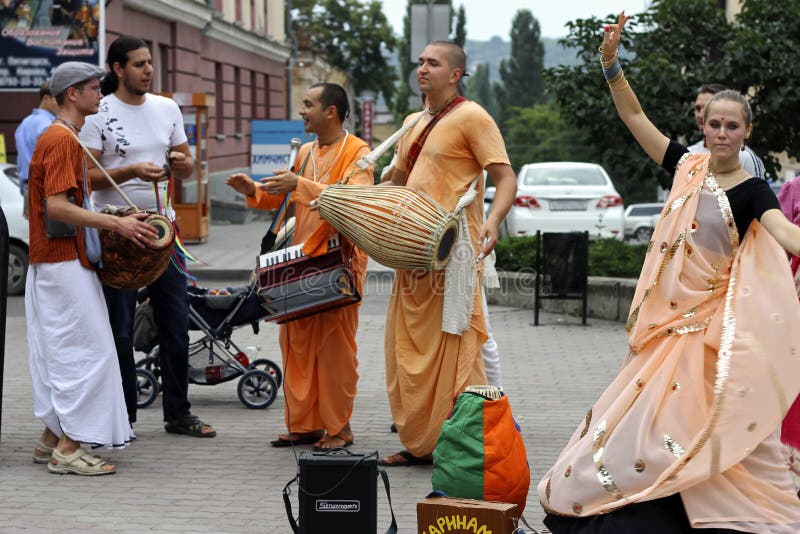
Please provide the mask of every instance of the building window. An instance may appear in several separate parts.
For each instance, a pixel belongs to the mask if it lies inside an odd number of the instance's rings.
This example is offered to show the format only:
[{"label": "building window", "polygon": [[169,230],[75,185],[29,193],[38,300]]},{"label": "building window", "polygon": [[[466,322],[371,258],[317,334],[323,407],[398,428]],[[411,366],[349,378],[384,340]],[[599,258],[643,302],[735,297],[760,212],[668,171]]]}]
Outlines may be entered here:
[{"label": "building window", "polygon": [[242,133],[242,116],[241,71],[240,67],[234,67],[234,99],[235,121],[235,133]]},{"label": "building window", "polygon": [[224,100],[223,93],[224,89],[223,76],[223,64],[218,62],[215,65],[215,111],[216,133],[220,134],[224,134]]},{"label": "building window", "polygon": [[170,50],[168,45],[160,44],[159,47],[159,68],[160,88],[161,92],[168,92],[172,90],[171,85],[169,82],[169,54]]},{"label": "building window", "polygon": [[259,104],[257,100],[257,77],[255,71],[250,71],[250,98],[251,108],[250,114],[252,119],[257,119],[262,118],[262,114],[260,113]]},{"label": "building window", "polygon": [[267,119],[271,118],[272,112],[271,108],[270,89],[270,79],[269,75],[265,74],[263,75],[264,87],[264,118]]}]

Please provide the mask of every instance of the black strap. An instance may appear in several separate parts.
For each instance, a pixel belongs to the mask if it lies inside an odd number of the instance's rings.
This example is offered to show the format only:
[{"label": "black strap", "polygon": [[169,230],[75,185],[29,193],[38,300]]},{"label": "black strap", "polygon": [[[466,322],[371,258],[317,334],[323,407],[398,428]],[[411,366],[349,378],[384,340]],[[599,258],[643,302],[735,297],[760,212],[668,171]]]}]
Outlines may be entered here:
[{"label": "black strap", "polygon": [[290,498],[291,492],[289,488],[291,484],[297,481],[299,475],[297,475],[286,484],[283,490],[283,498],[287,515],[287,517],[293,532],[296,534],[298,533],[298,526],[296,521],[293,515],[291,503]]},{"label": "black strap", "polygon": [[[391,523],[385,534],[398,534],[397,525],[395,516],[393,510],[390,493],[390,484],[386,470],[378,466],[377,470],[383,481],[391,514]],[[292,484],[298,480],[298,474],[284,486],[283,492],[283,496],[287,517],[293,532],[296,534],[298,533],[298,525],[293,515],[292,507],[290,498],[291,492],[289,488]]]},{"label": "black strap", "polygon": [[[261,241],[260,250],[261,255],[265,254],[271,251],[275,244],[277,238],[278,228],[273,229],[271,223]],[[300,168],[297,172],[298,175],[302,175],[309,158],[311,154],[311,150],[309,150]],[[287,212],[289,208],[289,200],[292,194],[291,192],[286,195],[284,202],[286,205]]]},{"label": "black strap", "polygon": [[381,477],[383,481],[386,493],[391,515],[392,520],[390,525],[385,534],[397,534],[397,525],[392,505],[390,493],[390,486],[388,476],[386,472],[382,467],[378,467],[378,472]]}]

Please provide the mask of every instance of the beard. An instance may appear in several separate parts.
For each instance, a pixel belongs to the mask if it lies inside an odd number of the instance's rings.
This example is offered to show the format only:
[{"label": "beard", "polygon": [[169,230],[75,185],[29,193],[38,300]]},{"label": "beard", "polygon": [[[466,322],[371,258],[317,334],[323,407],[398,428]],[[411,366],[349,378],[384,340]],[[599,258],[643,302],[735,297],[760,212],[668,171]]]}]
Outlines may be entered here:
[{"label": "beard", "polygon": [[122,82],[127,91],[132,94],[139,96],[145,95],[147,92],[145,89],[144,91],[133,86],[127,77],[123,77]]}]

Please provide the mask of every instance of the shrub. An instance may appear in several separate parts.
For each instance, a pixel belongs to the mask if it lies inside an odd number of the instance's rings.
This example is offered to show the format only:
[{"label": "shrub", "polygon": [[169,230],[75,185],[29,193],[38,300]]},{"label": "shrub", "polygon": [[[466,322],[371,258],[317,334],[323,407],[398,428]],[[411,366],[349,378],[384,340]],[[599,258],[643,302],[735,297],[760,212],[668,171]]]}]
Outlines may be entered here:
[{"label": "shrub", "polygon": [[[630,244],[613,239],[600,239],[589,242],[589,261],[588,272],[590,276],[638,278],[642,267],[647,246],[642,244]],[[532,272],[535,264],[537,240],[535,236],[522,236],[501,239],[496,246],[496,266],[498,270]]]}]

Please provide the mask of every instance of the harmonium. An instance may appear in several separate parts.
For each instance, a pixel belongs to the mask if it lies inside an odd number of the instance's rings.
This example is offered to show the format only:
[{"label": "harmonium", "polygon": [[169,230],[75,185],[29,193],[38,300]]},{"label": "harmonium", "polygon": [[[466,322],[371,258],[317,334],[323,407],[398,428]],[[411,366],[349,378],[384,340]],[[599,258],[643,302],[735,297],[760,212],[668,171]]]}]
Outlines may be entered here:
[{"label": "harmonium", "polygon": [[257,260],[256,277],[257,291],[261,304],[269,314],[264,320],[280,323],[284,323],[336,308],[359,302],[361,298],[354,281],[352,272],[349,267],[350,259],[344,257],[339,234],[335,234],[329,241],[327,252],[319,256],[307,257],[302,252],[302,244],[295,245],[261,255]]}]

